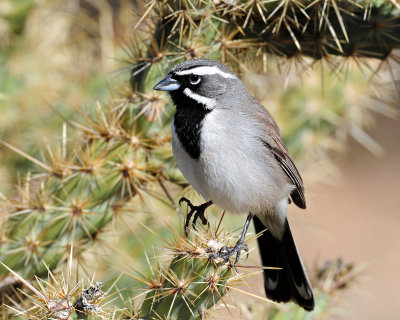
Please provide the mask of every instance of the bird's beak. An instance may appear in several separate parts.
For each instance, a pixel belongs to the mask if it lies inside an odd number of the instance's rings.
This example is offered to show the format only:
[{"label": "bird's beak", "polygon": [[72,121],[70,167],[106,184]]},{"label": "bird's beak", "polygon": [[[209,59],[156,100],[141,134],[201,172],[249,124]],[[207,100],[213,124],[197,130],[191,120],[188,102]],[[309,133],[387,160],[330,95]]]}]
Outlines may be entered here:
[{"label": "bird's beak", "polygon": [[164,91],[174,91],[180,88],[180,83],[176,80],[172,78],[170,74],[166,77],[155,86],[154,87],[153,89],[155,90]]}]

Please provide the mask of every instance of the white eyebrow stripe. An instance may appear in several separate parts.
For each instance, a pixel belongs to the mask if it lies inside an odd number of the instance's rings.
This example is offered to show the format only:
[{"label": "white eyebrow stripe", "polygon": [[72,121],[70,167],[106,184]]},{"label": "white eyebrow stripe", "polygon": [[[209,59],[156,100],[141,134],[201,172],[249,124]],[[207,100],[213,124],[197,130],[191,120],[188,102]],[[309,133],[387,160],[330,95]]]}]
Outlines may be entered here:
[{"label": "white eyebrow stripe", "polygon": [[204,105],[207,109],[212,110],[216,105],[217,101],[214,99],[202,96],[193,92],[193,91],[188,88],[185,88],[183,92],[184,92],[184,94],[197,102]]},{"label": "white eyebrow stripe", "polygon": [[225,78],[236,78],[236,76],[232,74],[223,71],[217,67],[215,66],[200,66],[202,67],[197,67],[192,69],[180,71],[176,72],[177,75],[187,75],[191,74],[198,75],[207,75],[218,74]]}]

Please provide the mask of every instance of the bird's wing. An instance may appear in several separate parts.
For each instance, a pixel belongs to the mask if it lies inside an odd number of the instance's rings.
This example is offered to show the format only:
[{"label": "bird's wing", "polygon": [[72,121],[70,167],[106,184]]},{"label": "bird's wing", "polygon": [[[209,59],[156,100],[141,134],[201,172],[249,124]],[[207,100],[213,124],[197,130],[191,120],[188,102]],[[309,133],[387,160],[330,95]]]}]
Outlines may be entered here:
[{"label": "bird's wing", "polygon": [[262,138],[263,142],[272,153],[286,174],[295,186],[296,188],[292,191],[291,196],[294,203],[299,207],[303,209],[306,209],[306,204],[303,181],[286,146],[282,140],[279,128],[274,119],[263,106],[259,105],[262,108],[257,108],[257,118],[262,120],[265,126],[266,136]]}]

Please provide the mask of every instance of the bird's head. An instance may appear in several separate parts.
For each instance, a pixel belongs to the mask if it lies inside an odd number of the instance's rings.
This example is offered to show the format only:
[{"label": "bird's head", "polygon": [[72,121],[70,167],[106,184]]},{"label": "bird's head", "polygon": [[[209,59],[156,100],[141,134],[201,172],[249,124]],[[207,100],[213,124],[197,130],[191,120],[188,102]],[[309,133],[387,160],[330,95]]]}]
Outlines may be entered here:
[{"label": "bird's head", "polygon": [[228,108],[233,107],[248,95],[247,91],[242,82],[229,68],[215,61],[206,59],[193,59],[181,63],[171,69],[167,76],[154,87],[155,90],[165,91],[169,92],[174,103],[178,108],[195,104],[207,110],[212,110],[218,108]]}]

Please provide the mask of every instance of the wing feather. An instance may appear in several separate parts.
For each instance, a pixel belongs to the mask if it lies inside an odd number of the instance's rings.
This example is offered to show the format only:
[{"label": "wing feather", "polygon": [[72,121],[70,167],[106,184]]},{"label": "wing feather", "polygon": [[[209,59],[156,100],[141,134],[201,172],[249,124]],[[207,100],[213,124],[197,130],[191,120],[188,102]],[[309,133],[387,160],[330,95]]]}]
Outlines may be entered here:
[{"label": "wing feather", "polygon": [[291,194],[292,199],[295,204],[301,208],[306,209],[306,201],[304,193],[304,188],[303,181],[286,146],[284,144],[280,137],[273,137],[273,141],[275,142],[276,146],[271,146],[271,150],[284,171],[296,187]]},{"label": "wing feather", "polygon": [[257,105],[262,108],[257,108],[257,118],[261,119],[265,126],[266,136],[262,140],[265,145],[269,148],[285,173],[296,187],[291,193],[291,197],[294,203],[300,208],[305,209],[306,207],[306,201],[304,193],[304,188],[303,181],[286,146],[282,140],[279,128],[274,119],[262,105]]}]

